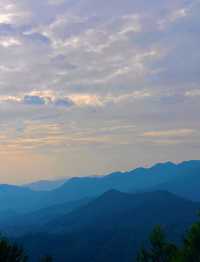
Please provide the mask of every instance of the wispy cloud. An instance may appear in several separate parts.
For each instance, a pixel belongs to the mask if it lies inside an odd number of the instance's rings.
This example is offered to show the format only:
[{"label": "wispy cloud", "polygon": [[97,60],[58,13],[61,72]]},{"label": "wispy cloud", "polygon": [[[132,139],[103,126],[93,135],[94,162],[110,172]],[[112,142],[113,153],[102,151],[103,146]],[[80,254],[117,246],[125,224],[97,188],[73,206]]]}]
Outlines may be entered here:
[{"label": "wispy cloud", "polygon": [[193,90],[186,91],[185,94],[186,97],[196,97],[200,96],[200,89],[191,89]]},{"label": "wispy cloud", "polygon": [[159,138],[168,137],[168,138],[175,137],[185,137],[190,136],[196,133],[196,130],[190,129],[176,129],[172,130],[168,130],[154,131],[144,132],[143,135],[145,137],[155,138]]}]

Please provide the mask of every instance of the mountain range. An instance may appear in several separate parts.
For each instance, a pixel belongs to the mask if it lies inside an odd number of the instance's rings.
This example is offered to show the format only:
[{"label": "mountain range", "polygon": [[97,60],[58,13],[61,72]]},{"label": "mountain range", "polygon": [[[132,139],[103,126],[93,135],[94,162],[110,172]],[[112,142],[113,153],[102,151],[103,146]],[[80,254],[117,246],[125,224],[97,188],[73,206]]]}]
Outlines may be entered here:
[{"label": "mountain range", "polygon": [[195,201],[200,201],[200,196],[198,188],[200,188],[200,161],[190,161],[176,164],[170,162],[157,164],[149,168],[139,168],[126,172],[116,172],[105,176],[97,177],[88,177],[72,178],[66,181],[64,184],[57,188],[49,191],[36,191],[26,187],[3,185],[0,186],[0,199],[1,203],[0,210],[5,212],[12,211],[20,213],[32,212],[49,206],[79,200],[83,198],[89,198],[98,196],[109,190],[114,189],[124,192],[130,192],[132,193],[159,190],[163,190],[171,192]]},{"label": "mountain range", "polygon": [[24,184],[24,187],[26,187],[34,191],[49,191],[57,188],[64,184],[68,179],[66,178],[67,179],[51,180],[42,180],[26,184]]},{"label": "mountain range", "polygon": [[53,256],[56,262],[73,261],[77,262],[82,261],[91,261],[95,262],[106,261],[125,261],[130,262],[136,259],[137,252],[140,248],[142,244],[146,245],[146,238],[156,224],[162,224],[169,238],[176,242],[180,241],[186,228],[197,219],[197,211],[200,207],[200,203],[189,201],[167,192],[162,191],[134,194],[123,193],[115,190],[111,190],[91,201],[65,215],[60,216],[47,223],[34,232],[26,235],[16,240],[23,245],[31,256],[33,261],[37,261],[38,257],[43,255],[49,253]]},{"label": "mountain range", "polygon": [[[141,245],[146,245],[146,239],[153,227],[158,224],[162,225],[170,239],[179,242],[183,236],[185,231],[197,218],[197,212],[200,207],[200,161],[195,160],[176,164],[169,162],[157,164],[149,168],[139,168],[126,172],[117,172],[99,177],[80,177],[68,179],[55,187],[42,190],[34,189],[29,185],[24,186],[0,185],[0,231],[25,247],[33,262],[37,261],[40,256],[48,254],[52,255],[56,262],[72,261],[76,262],[83,261],[99,262],[104,261],[134,261]],[[40,185],[40,181],[34,185]]]}]

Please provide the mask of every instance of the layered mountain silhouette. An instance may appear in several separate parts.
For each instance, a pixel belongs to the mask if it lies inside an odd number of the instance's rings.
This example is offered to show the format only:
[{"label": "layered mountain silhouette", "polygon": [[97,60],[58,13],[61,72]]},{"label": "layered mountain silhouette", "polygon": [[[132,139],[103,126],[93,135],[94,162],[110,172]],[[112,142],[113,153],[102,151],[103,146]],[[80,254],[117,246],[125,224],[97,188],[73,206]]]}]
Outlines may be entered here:
[{"label": "layered mountain silhouette", "polygon": [[37,191],[49,191],[57,188],[64,184],[68,179],[66,178],[67,179],[53,180],[42,180],[30,183],[24,185],[24,187],[26,187],[32,190]]},{"label": "layered mountain silhouette", "polygon": [[[49,225],[52,229],[52,232],[69,232],[80,227],[81,228],[91,228],[96,229],[96,225],[97,223],[101,224],[101,230],[109,224],[109,227],[117,225],[117,226],[121,223],[125,225],[132,225],[134,217],[134,225],[141,224],[145,227],[146,222],[150,227],[151,223],[151,218],[153,218],[153,223],[157,222],[158,224],[166,219],[170,219],[169,209],[177,214],[175,218],[187,217],[185,214],[186,208],[188,214],[193,214],[193,218],[197,214],[193,211],[198,209],[199,203],[194,203],[184,199],[165,191],[158,191],[146,193],[133,194],[123,193],[116,190],[110,190],[94,200],[67,215],[55,220],[47,225],[48,231],[49,233]],[[156,212],[160,215],[156,217],[154,212]]]},{"label": "layered mountain silhouette", "polygon": [[151,189],[153,190],[159,189],[162,190],[166,190],[168,191],[179,195],[190,199],[195,201],[199,201],[200,199],[200,189],[199,191],[200,185],[200,174],[199,161],[189,161],[191,162],[186,162],[182,163],[181,168],[177,170],[176,174],[178,175],[171,181],[168,181],[162,184],[157,186],[154,188]]},{"label": "layered mountain silhouette", "polygon": [[62,203],[63,204],[53,205],[33,212],[25,213],[18,213],[9,211],[0,213],[0,232],[2,232],[8,236],[15,237],[19,235],[25,234],[31,231],[32,232],[37,231],[44,226],[48,222],[58,218],[58,217],[66,215],[72,211],[76,209],[87,203],[91,200],[86,198],[77,201]]},{"label": "layered mountain silhouette", "polygon": [[126,172],[116,172],[102,177],[93,177],[71,178],[56,189],[40,191],[23,186],[0,185],[0,231],[24,246],[33,262],[43,255],[49,254],[53,256],[56,262],[73,261],[73,262],[86,261],[98,262],[103,261],[127,262],[134,261],[136,255],[142,244],[146,244],[145,240],[155,225],[162,224],[170,239],[179,242],[183,236],[185,229],[197,219],[197,212],[200,207],[200,161],[188,161],[179,164],[175,164],[170,162],[157,164],[149,168],[139,168]]},{"label": "layered mountain silhouette", "polygon": [[178,164],[174,164],[170,162],[159,164],[157,164],[150,168],[140,168],[127,172],[117,172],[101,177],[86,177],[69,179],[68,181],[58,188],[50,191],[34,191],[29,188],[5,185],[0,185],[0,203],[1,201],[0,211],[11,211],[23,213],[35,211],[44,208],[68,202],[75,201],[85,198],[96,197],[111,189],[118,190],[124,192],[130,192],[132,193],[159,190],[165,190],[196,201],[200,201],[200,196],[198,188],[200,188],[200,161],[189,161]]},{"label": "layered mountain silhouette", "polygon": [[169,237],[175,241],[180,241],[185,229],[196,220],[196,215],[200,204],[179,197],[171,193],[159,191],[147,193],[133,194],[123,193],[115,190],[111,190],[97,198],[67,214],[54,219],[41,228],[38,233],[33,234],[29,234],[17,240],[24,245],[35,262],[37,257],[44,254],[50,250],[56,261],[62,262],[67,261],[92,261],[96,262],[105,261],[134,261],[138,250],[148,235],[155,225],[162,224]]}]

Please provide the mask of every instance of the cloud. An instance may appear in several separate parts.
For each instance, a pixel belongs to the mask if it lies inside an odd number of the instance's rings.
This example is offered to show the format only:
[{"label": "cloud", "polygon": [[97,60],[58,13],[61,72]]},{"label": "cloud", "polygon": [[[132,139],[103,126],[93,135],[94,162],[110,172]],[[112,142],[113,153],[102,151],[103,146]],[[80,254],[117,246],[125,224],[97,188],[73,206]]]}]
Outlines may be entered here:
[{"label": "cloud", "polygon": [[48,0],[48,3],[51,5],[59,5],[64,3],[66,1],[64,0]]},{"label": "cloud", "polygon": [[196,131],[192,129],[176,129],[172,130],[166,130],[156,131],[144,132],[142,136],[144,137],[155,138],[164,138],[168,137],[166,138],[179,137],[187,137],[192,135],[196,133]]},{"label": "cloud", "polygon": [[20,46],[21,44],[20,40],[17,39],[13,37],[3,37],[1,38],[0,39],[0,46],[7,48],[10,47],[16,46]]},{"label": "cloud", "polygon": [[68,98],[63,98],[65,99],[61,98],[59,98],[55,100],[54,103],[56,106],[61,107],[70,107],[74,105],[74,104],[73,100],[72,100]]},{"label": "cloud", "polygon": [[0,98],[0,102],[3,103],[7,103],[8,105],[21,106],[35,106],[33,107],[40,106],[48,106],[63,107],[68,108],[74,105],[73,101],[69,98],[61,98],[54,96],[50,96],[50,93],[52,92],[47,91],[43,93],[44,92],[40,92],[34,91],[32,93],[21,96],[1,96]]},{"label": "cloud", "polygon": [[186,17],[189,13],[189,9],[187,8],[183,8],[175,10],[174,10],[164,18],[163,18],[158,22],[158,26],[160,30],[166,30],[164,29],[173,23],[177,22],[180,19],[182,19]]},{"label": "cloud", "polygon": [[112,104],[124,103],[132,101],[136,99],[144,99],[151,98],[152,94],[145,90],[139,91],[135,91],[130,93],[119,95],[114,95],[116,96],[110,94],[104,95],[85,94],[79,93],[70,94],[63,97],[61,95],[57,94],[52,90],[36,91],[35,90],[27,94],[19,96],[0,96],[0,102],[2,102],[17,106],[17,103],[20,107],[21,105],[38,106],[49,106],[47,105],[53,106],[64,107],[68,108],[73,106],[80,107],[103,107],[109,104],[114,103]]},{"label": "cloud", "polygon": [[[16,152],[20,153],[27,152],[38,152],[38,149],[41,153],[44,149],[44,152],[48,151],[49,155],[57,150],[61,151],[72,146],[78,148],[78,147],[93,146],[105,146],[119,144],[118,138],[116,137],[121,136],[121,132],[131,132],[136,128],[131,125],[123,125],[107,126],[99,128],[89,128],[81,129],[72,127],[65,124],[61,124],[57,123],[53,124],[51,123],[47,123],[27,121],[23,129],[19,129],[19,132],[13,136],[13,130],[10,126],[9,131],[5,133],[1,130],[0,137],[2,139],[0,142],[1,147],[0,154],[6,154]],[[120,144],[126,143],[128,142],[120,140]]]},{"label": "cloud", "polygon": [[179,128],[175,129],[164,130],[154,131],[147,131],[142,134],[141,137],[144,143],[157,146],[165,146],[163,147],[173,146],[177,147],[182,146],[193,146],[198,143],[199,138],[199,130],[187,128]]},{"label": "cloud", "polygon": [[16,96],[1,96],[0,99],[1,102],[7,102],[11,101],[9,102],[15,101],[20,102],[21,100],[22,99]]},{"label": "cloud", "polygon": [[194,89],[192,90],[186,91],[185,94],[186,97],[196,97],[200,96],[200,89]]},{"label": "cloud", "polygon": [[[80,162],[80,172],[87,172],[90,165],[93,171],[111,169],[123,169],[142,162],[193,157],[199,156],[199,110],[200,57],[198,53],[200,39],[199,34],[200,22],[199,1],[168,1],[96,0],[73,1],[69,0],[24,0],[18,1],[6,0],[0,2],[0,131],[2,153],[28,151],[34,154],[45,154],[50,163],[50,153],[59,154],[58,159],[65,157],[71,161],[60,160],[64,170],[69,167],[73,174],[74,168],[73,161]],[[173,145],[175,150],[171,150],[167,145]],[[61,168],[57,167],[57,174]],[[187,150],[182,149],[187,145]]]},{"label": "cloud", "polygon": [[44,105],[45,103],[45,99],[43,97],[35,96],[26,95],[24,98],[23,102],[26,104],[31,105]]},{"label": "cloud", "polygon": [[73,94],[68,97],[75,103],[73,104],[75,104],[79,106],[102,106],[103,104],[103,103],[100,98],[96,95],[84,94]]},{"label": "cloud", "polygon": [[0,4],[0,23],[10,24],[15,23],[22,23],[30,16],[30,12],[27,10],[23,9],[23,7],[19,4],[12,2],[14,1],[7,0],[1,3]]}]

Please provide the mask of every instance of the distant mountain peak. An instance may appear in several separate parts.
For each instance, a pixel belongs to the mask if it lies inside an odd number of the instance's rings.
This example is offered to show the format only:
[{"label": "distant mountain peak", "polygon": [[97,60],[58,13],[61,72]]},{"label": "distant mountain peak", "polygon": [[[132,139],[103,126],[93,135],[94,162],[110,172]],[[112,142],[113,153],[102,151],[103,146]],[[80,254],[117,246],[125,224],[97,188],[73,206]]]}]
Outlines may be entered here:
[{"label": "distant mountain peak", "polygon": [[166,162],[161,162],[156,164],[151,167],[152,168],[160,168],[173,167],[178,166],[176,164],[170,161]]},{"label": "distant mountain peak", "polygon": [[107,196],[105,197],[109,196],[113,196],[127,194],[119,191],[120,190],[111,189],[109,190],[102,194],[104,195],[101,196]]},{"label": "distant mountain peak", "polygon": [[187,160],[189,161],[184,161],[179,164],[179,165],[188,166],[192,166],[196,167],[196,166],[200,167],[200,160]]}]

